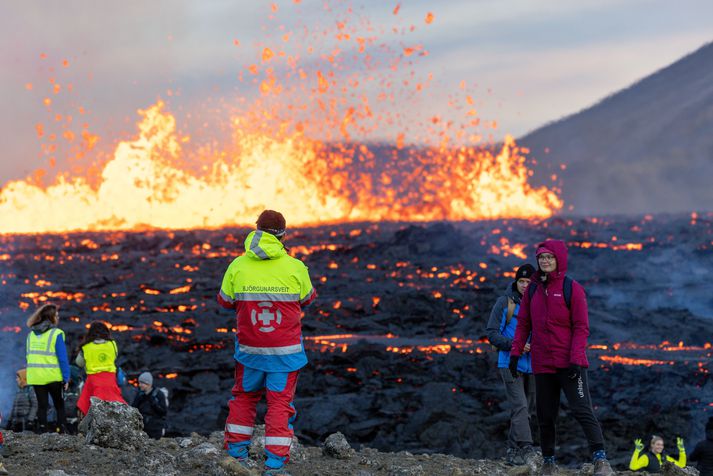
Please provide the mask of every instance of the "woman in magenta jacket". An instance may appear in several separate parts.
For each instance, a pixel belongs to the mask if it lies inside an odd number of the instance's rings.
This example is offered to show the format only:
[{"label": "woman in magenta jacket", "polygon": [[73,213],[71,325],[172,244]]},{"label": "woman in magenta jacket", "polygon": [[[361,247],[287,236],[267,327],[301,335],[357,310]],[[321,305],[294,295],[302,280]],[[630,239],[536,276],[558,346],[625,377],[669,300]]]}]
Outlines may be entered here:
[{"label": "woman in magenta jacket", "polygon": [[570,303],[565,301],[565,279],[567,268],[567,248],[564,242],[559,240],[547,240],[537,246],[538,269],[523,297],[518,315],[518,321],[512,347],[510,370],[514,377],[518,377],[517,362],[531,334],[531,353],[536,386],[536,403],[543,459],[543,475],[557,474],[555,460],[556,420],[559,409],[561,391],[564,391],[573,415],[582,427],[593,455],[596,476],[607,476],[615,474],[607,461],[601,428],[593,412],[588,386],[586,369],[589,365],[586,356],[587,340],[589,333],[588,311],[584,289],[579,283],[572,281]]}]

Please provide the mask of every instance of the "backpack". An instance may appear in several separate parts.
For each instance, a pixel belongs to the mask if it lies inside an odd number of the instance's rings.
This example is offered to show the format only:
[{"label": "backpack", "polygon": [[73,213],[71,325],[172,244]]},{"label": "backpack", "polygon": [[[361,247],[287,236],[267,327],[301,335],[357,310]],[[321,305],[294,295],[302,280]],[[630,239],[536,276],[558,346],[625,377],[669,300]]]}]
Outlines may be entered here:
[{"label": "backpack", "polygon": [[[517,304],[509,297],[507,297],[507,310],[505,323],[504,327],[500,329],[501,334],[509,324],[514,314]],[[491,344],[492,349],[496,351],[501,351],[498,347],[493,344]]]},{"label": "backpack", "polygon": [[[563,295],[567,308],[571,311],[571,301],[573,282],[574,280],[568,276],[565,275],[563,283]],[[537,283],[533,281],[528,287],[528,291],[529,299],[532,300],[537,288]]]},{"label": "backpack", "polygon": [[166,407],[168,410],[169,406],[169,392],[167,388],[165,387],[158,387],[158,389],[164,396],[166,403]]}]

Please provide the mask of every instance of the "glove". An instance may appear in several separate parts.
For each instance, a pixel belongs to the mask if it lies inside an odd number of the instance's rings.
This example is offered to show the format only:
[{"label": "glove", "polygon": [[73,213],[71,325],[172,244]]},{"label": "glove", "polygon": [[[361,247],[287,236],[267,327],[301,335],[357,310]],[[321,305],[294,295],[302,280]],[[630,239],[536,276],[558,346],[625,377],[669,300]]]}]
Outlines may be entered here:
[{"label": "glove", "polygon": [[636,451],[640,452],[643,451],[644,447],[643,443],[641,439],[636,439],[634,442]]},{"label": "glove", "polygon": [[520,375],[520,371],[519,373],[518,368],[519,357],[510,356],[510,360],[509,365],[509,370],[513,378],[513,379],[517,379]]},{"label": "glove", "polygon": [[680,437],[678,437],[677,440],[677,447],[680,453],[681,452],[685,452],[684,440]]},{"label": "glove", "polygon": [[567,375],[569,379],[574,380],[575,380],[581,377],[581,366],[577,365],[570,365]]}]

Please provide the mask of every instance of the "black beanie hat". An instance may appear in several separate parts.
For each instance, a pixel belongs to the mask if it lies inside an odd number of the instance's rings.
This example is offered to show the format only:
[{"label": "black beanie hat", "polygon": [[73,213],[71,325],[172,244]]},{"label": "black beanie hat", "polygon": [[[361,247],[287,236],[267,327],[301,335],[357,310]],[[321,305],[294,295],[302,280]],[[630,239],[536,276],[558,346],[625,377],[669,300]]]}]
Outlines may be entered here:
[{"label": "black beanie hat", "polygon": [[280,213],[273,210],[264,210],[260,215],[256,223],[258,231],[259,230],[267,232],[279,238],[285,234],[286,222],[284,216]]},{"label": "black beanie hat", "polygon": [[517,271],[515,277],[516,282],[522,278],[527,278],[531,279],[536,270],[533,265],[527,264],[523,264],[525,265],[520,266]]}]

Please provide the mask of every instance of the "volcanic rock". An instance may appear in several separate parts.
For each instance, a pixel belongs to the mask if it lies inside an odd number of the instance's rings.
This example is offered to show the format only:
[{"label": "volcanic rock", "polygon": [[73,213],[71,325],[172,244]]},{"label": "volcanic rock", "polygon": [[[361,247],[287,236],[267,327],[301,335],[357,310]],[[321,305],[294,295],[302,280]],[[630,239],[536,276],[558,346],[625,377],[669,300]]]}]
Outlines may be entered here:
[{"label": "volcanic rock", "polygon": [[337,432],[328,436],[324,442],[323,453],[327,456],[339,459],[351,459],[355,454],[355,452],[345,437],[341,432]]},{"label": "volcanic rock", "polygon": [[141,447],[148,437],[143,431],[143,419],[138,409],[119,402],[107,402],[92,396],[90,410],[79,425],[79,431],[86,435],[86,443],[108,448],[113,448],[129,450]]}]

